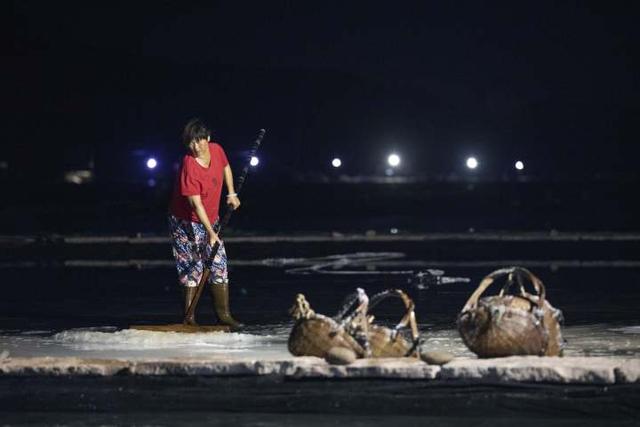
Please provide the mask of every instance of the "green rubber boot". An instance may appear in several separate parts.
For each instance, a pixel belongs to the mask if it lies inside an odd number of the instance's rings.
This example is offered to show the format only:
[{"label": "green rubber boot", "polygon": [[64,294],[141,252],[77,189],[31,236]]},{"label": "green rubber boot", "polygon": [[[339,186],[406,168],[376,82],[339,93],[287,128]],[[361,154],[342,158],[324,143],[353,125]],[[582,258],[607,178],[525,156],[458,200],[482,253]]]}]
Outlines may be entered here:
[{"label": "green rubber boot", "polygon": [[193,287],[183,286],[184,306],[183,315],[183,319],[184,317],[183,323],[189,325],[197,325],[195,318],[195,311],[189,318],[185,318],[185,317],[190,306],[191,302],[195,296],[197,287]]},{"label": "green rubber boot", "polygon": [[233,329],[238,329],[243,327],[244,325],[233,318],[230,312],[229,305],[229,288],[228,283],[216,283],[211,286],[211,291],[214,302],[214,307],[217,315],[220,322],[231,327]]}]

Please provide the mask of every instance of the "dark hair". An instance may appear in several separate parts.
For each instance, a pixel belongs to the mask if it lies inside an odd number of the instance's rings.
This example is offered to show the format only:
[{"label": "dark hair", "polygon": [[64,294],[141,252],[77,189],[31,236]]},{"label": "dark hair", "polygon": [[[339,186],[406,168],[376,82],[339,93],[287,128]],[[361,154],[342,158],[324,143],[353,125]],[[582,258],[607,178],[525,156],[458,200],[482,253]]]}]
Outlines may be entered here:
[{"label": "dark hair", "polygon": [[211,134],[209,129],[199,118],[196,118],[189,120],[184,129],[182,135],[182,141],[184,145],[189,145],[191,141],[195,140],[199,140],[208,138]]}]

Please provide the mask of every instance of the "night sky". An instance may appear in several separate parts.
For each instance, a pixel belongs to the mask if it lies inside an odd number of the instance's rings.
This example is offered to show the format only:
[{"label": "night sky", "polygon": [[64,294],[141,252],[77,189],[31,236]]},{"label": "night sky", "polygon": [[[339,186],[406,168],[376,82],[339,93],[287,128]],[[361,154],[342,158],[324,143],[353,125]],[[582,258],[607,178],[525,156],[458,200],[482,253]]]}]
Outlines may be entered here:
[{"label": "night sky", "polygon": [[481,160],[482,173],[499,174],[511,169],[515,159],[525,160],[528,172],[541,178],[565,176],[634,176],[640,154],[638,52],[640,14],[631,2],[214,2],[210,1],[78,2],[12,1],[9,14],[9,44],[4,48],[3,83],[4,150],[0,154],[7,177],[57,177],[66,169],[86,167],[93,157],[98,178],[105,181],[133,175],[145,156],[155,154],[166,171],[181,153],[179,135],[184,122],[195,115],[209,122],[231,158],[240,160],[261,126],[269,130],[262,154],[264,171],[279,175],[327,172],[332,156],[342,156],[345,174],[379,174],[386,154],[396,149],[403,157],[403,173],[440,176],[462,170],[465,157],[473,153]]}]

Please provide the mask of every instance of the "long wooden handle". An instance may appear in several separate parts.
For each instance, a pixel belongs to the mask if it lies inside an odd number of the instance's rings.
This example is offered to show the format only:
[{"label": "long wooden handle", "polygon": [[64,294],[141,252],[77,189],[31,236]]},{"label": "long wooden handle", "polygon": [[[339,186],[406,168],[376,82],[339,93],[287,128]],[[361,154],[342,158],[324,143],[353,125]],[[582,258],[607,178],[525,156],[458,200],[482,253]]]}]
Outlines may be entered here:
[{"label": "long wooden handle", "polygon": [[207,281],[210,274],[210,270],[203,263],[203,273],[196,289],[196,291],[191,301],[188,309],[185,315],[184,323],[186,323],[186,319],[187,319],[193,316],[198,303],[204,288],[204,285]]},{"label": "long wooden handle", "polygon": [[[255,155],[265,135],[266,131],[265,129],[260,129],[259,133],[250,150],[248,156],[248,160],[245,164],[242,171],[239,176],[235,187],[236,193],[240,194],[241,191],[248,174],[251,160]],[[234,210],[233,208],[227,206],[225,213],[222,218],[218,225],[214,231],[219,234],[219,233],[228,223]],[[214,252],[211,256],[215,256]]]}]

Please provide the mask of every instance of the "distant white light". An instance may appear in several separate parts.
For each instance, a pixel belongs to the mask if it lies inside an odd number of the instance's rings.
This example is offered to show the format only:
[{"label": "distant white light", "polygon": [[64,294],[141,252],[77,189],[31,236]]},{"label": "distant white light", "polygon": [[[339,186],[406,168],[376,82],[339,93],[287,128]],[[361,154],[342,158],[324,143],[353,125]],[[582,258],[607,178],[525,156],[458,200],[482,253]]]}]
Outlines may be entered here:
[{"label": "distant white light", "polygon": [[77,184],[83,184],[91,182],[93,179],[93,172],[90,170],[72,170],[66,172],[64,176],[65,181],[70,183]]},{"label": "distant white light", "polygon": [[524,164],[523,162],[518,160],[518,161],[515,162],[515,168],[518,170],[523,170],[524,168]]},{"label": "distant white light", "polygon": [[400,163],[401,161],[400,156],[394,153],[390,155],[389,155],[387,161],[388,159],[388,164],[393,167],[397,167]]},{"label": "distant white light", "polygon": [[337,158],[334,158],[331,163],[334,168],[338,168],[339,167],[342,165],[341,159]]},{"label": "distant white light", "polygon": [[157,166],[157,162],[155,158],[149,158],[146,163],[147,168],[152,169],[153,169]]},{"label": "distant white light", "polygon": [[257,166],[259,164],[259,160],[256,156],[252,156],[250,160],[250,165],[253,167]]},{"label": "distant white light", "polygon": [[474,157],[468,157],[466,161],[466,166],[470,169],[476,169],[478,166],[478,162],[476,158]]}]

